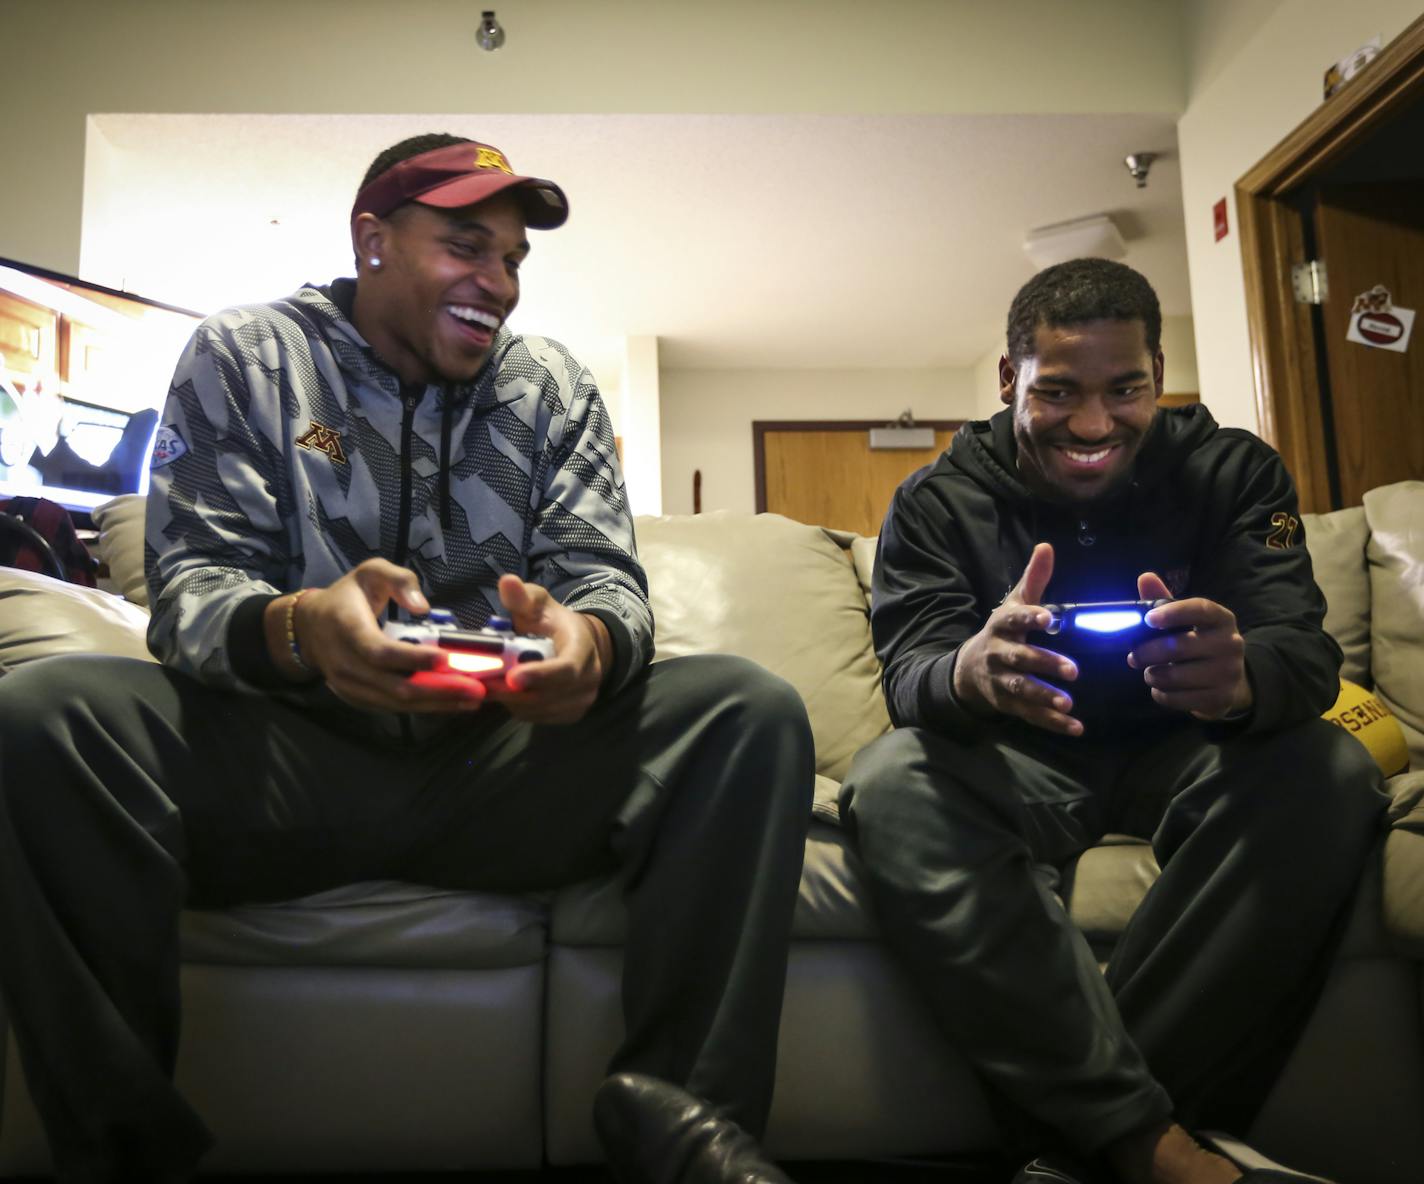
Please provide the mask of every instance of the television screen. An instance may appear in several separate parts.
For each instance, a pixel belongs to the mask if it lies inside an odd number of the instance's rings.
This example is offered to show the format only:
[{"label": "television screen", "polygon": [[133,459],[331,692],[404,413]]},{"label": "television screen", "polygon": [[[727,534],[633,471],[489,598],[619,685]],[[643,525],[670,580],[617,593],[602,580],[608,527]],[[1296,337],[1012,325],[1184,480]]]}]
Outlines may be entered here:
[{"label": "television screen", "polygon": [[151,444],[177,360],[201,315],[6,259],[0,259],[0,502],[15,495],[42,496],[83,514],[120,493],[146,493]]}]

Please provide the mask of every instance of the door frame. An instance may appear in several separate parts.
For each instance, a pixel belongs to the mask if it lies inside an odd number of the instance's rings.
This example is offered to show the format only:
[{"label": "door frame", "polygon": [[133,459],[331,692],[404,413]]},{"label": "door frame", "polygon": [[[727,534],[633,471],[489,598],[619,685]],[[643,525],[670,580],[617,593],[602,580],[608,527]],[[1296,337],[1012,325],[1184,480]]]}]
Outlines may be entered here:
[{"label": "door frame", "polygon": [[1295,303],[1288,265],[1305,260],[1301,219],[1289,202],[1293,194],[1413,102],[1424,97],[1424,15],[1397,36],[1361,73],[1299,125],[1236,183],[1235,192],[1243,265],[1254,392],[1260,434],[1278,450],[1295,480],[1303,508],[1317,511],[1331,508],[1321,403],[1320,366],[1308,305]]},{"label": "door frame", "polygon": [[[808,420],[784,421],[752,421],[754,453],[755,508],[757,513],[766,513],[766,470],[765,437],[768,432],[781,432],[868,431],[897,425],[881,420],[842,420],[830,421]],[[916,420],[913,426],[938,431],[955,431],[967,421],[962,419],[950,420]]]}]

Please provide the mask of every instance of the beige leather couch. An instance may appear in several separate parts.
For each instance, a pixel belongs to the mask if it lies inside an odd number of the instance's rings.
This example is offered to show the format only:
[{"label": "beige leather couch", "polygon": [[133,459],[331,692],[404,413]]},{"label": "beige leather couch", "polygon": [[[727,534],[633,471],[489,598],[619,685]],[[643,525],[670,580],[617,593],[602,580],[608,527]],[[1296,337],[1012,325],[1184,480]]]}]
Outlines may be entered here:
[{"label": "beige leather couch", "polygon": [[[178,1078],[220,1137],[211,1171],[426,1170],[578,1163],[598,1158],[588,1101],[619,1035],[618,983],[623,916],[612,885],[590,882],[540,899],[459,893],[377,882],[283,904],[183,915],[185,1022]],[[652,586],[660,657],[705,650],[748,654],[790,680],[806,698],[816,735],[820,776],[795,927],[769,1148],[783,1158],[844,1158],[956,1153],[991,1146],[995,1133],[982,1095],[962,1061],[945,1045],[879,943],[854,863],[835,821],[835,790],[855,750],[888,728],[868,629],[866,593],[874,542],[775,518],[714,514],[640,520],[637,534]],[[1414,771],[1393,779],[1394,826],[1366,877],[1350,932],[1317,1012],[1255,1133],[1265,1147],[1356,1184],[1415,1184],[1424,1157],[1424,570],[1424,482],[1374,490],[1364,507],[1306,522],[1331,611],[1328,623],[1348,652],[1348,676],[1373,685],[1406,728]],[[101,549],[123,598],[0,569],[0,671],[50,653],[97,649],[144,656],[139,503],[121,498],[103,513]],[[1148,847],[1110,840],[1081,858],[1067,907],[1104,953],[1156,872]],[[48,1157],[9,1039],[0,1084],[0,1175],[42,1171]]]}]

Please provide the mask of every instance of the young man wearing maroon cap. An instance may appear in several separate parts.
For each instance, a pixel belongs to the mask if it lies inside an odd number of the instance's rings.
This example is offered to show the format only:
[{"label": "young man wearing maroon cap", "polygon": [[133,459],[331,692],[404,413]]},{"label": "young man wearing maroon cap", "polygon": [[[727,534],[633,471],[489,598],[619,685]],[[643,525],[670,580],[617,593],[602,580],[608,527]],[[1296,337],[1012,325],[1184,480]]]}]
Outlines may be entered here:
[{"label": "young man wearing maroon cap", "polygon": [[[395,878],[451,888],[516,892],[549,889],[620,868],[626,889],[625,1039],[595,1113],[614,1170],[623,1180],[781,1179],[755,1146],[769,1108],[790,924],[811,797],[813,752],[804,708],[792,688],[746,660],[710,655],[651,664],[652,618],[609,422],[592,377],[555,341],[510,333],[529,228],[558,227],[569,211],[558,185],[515,174],[498,149],[445,135],[407,140],[376,158],[350,215],[358,277],[206,319],[180,361],[156,439],[146,522],[151,648],[162,664],[93,656],[47,659],[0,680],[0,976],[30,1087],[50,1139],[60,1181],[186,1180],[212,1138],[171,1082],[178,1035],[178,909],[289,898],[364,879]],[[503,683],[430,677],[437,651],[388,636],[381,621],[422,617],[438,605],[468,631],[506,615],[515,632],[549,639],[554,656],[512,669]]]}]

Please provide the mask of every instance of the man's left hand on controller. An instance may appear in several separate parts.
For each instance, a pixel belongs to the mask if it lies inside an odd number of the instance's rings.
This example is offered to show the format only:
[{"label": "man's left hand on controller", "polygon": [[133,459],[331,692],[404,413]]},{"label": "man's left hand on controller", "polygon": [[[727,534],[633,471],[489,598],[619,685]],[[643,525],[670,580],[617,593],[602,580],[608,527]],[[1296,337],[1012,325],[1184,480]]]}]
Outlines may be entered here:
[{"label": "man's left hand on controller", "polygon": [[555,657],[514,667],[506,676],[503,685],[489,684],[485,698],[503,705],[513,717],[534,724],[565,724],[580,721],[595,702],[614,653],[607,627],[598,618],[571,610],[554,599],[545,589],[508,573],[499,579],[499,595],[515,632],[548,637],[554,642]]},{"label": "man's left hand on controller", "polygon": [[[1147,613],[1146,622],[1156,628],[1179,630],[1137,645],[1128,658],[1128,664],[1142,672],[1154,700],[1165,708],[1187,712],[1204,722],[1248,713],[1254,700],[1244,661],[1245,646],[1233,612],[1219,603],[1198,596],[1170,602]],[[1138,595],[1143,600],[1171,599],[1172,592],[1157,574],[1149,572],[1138,576]]]}]

